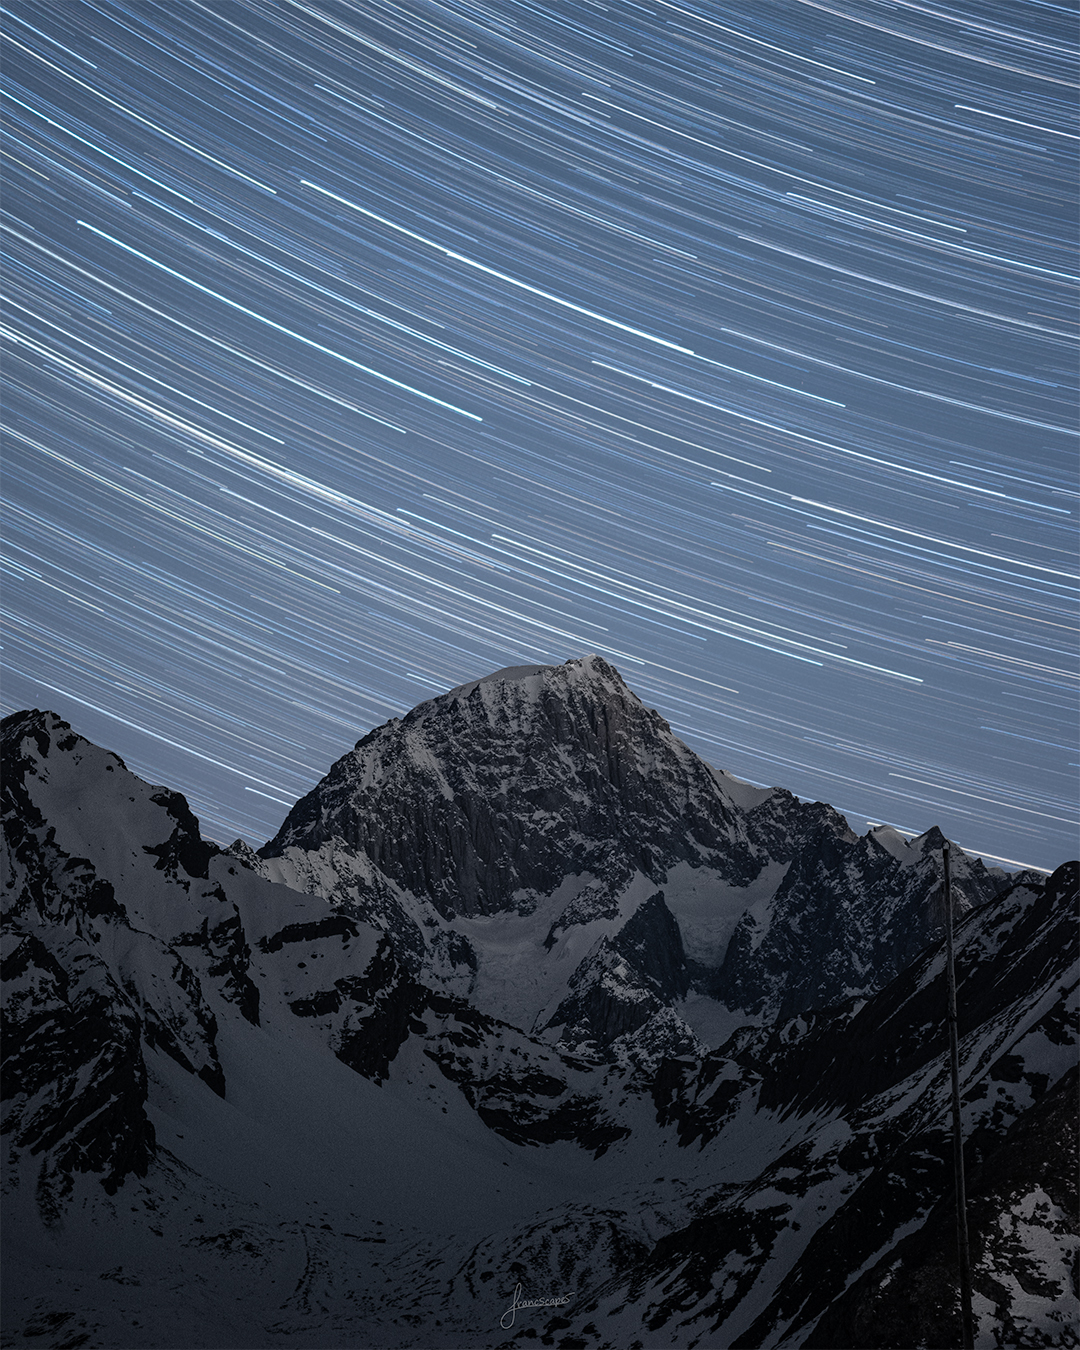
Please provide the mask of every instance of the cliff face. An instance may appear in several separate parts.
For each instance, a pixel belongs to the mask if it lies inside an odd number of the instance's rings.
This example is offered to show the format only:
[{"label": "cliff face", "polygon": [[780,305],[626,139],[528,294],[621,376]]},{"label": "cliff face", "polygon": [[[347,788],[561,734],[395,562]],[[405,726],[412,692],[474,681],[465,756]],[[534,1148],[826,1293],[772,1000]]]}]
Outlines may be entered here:
[{"label": "cliff face", "polygon": [[274,858],[290,846],[311,851],[334,839],[368,856],[383,873],[405,889],[427,896],[444,915],[486,915],[512,908],[528,909],[570,876],[627,877],[635,869],[657,880],[678,861],[721,864],[730,880],[750,880],[758,870],[757,859],[709,769],[674,737],[660,715],[645,708],[601,657],[591,657],[556,667],[514,668],[461,687],[370,733],[290,812],[277,836],[259,852]]},{"label": "cliff face", "polygon": [[[967,1177],[969,1239],[973,1272],[973,1303],[978,1323],[994,1327],[1002,1345],[1066,1346],[1076,1339],[1076,1274],[1080,1243],[1077,1187],[1078,1157],[1076,1124],[1080,1109],[1075,1065],[1052,1090],[1012,1124],[1004,1139]],[[955,1208],[947,1201],[935,1204],[923,1226],[900,1242],[835,1301],[803,1344],[821,1350],[852,1350],[871,1345],[887,1350],[902,1350],[909,1345],[942,1346],[962,1343],[957,1309]]]},{"label": "cliff face", "polygon": [[[216,849],[204,844],[182,798],[134,780],[119,759],[82,740],[52,713],[31,713],[5,719],[3,729],[2,852],[5,1002],[4,1127],[16,1146],[44,1156],[37,1184],[44,1205],[51,1208],[70,1192],[74,1172],[103,1172],[107,1189],[115,1190],[128,1174],[145,1175],[156,1143],[145,1109],[147,1090],[146,1046],[158,1047],[219,1094],[223,1089],[214,1018],[191,971],[155,924],[178,885],[185,892]],[[243,961],[230,958],[229,914],[222,913],[213,934],[206,929],[196,939],[230,968],[230,995],[253,1014]],[[145,878],[138,906],[135,876]]]}]

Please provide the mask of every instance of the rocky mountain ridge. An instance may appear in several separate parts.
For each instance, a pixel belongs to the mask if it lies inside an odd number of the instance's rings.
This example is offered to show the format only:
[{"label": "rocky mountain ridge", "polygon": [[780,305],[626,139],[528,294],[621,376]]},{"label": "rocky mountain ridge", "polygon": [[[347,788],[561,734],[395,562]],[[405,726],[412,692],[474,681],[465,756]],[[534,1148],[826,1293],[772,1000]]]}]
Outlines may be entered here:
[{"label": "rocky mountain ridge", "polygon": [[[948,1146],[942,951],[934,930],[940,834],[909,842],[881,828],[858,840],[831,809],[742,784],[704,766],[597,660],[495,673],[369,735],[296,810],[266,855],[208,844],[180,794],[144,783],[49,712],[4,719],[3,854],[5,1334],[26,1345],[403,1347],[610,1346],[858,1345],[863,1335],[908,1335],[907,1301],[933,1286],[918,1345],[952,1334],[947,1286],[931,1271],[947,1225]],[[991,874],[960,856],[956,870],[965,1136],[972,1171],[979,1345],[1074,1345],[1080,1308],[1068,1274],[1080,1243],[1068,1184],[1068,1077],[1076,1062],[1076,865],[1046,877]],[[419,871],[438,885],[414,892],[395,840],[420,817],[437,829]],[[528,796],[498,781],[517,735],[529,738]],[[505,1313],[517,1289],[566,1297],[556,1312]],[[424,784],[452,792],[425,807]],[[540,838],[542,867],[522,856]],[[582,821],[612,831],[590,840]],[[377,808],[383,834],[363,822]]]}]

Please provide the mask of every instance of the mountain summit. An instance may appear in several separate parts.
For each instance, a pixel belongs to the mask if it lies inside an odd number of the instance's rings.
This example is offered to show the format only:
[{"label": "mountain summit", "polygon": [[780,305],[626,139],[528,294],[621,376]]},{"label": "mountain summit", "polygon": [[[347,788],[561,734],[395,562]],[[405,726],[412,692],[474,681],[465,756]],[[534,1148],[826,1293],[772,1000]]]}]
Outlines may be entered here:
[{"label": "mountain summit", "polygon": [[427,895],[446,917],[489,915],[509,909],[529,910],[572,875],[613,876],[633,869],[657,879],[676,862],[724,858],[732,876],[756,872],[753,855],[710,769],[675,738],[659,714],[646,708],[602,657],[591,656],[557,666],[511,667],[460,686],[367,734],[288,815],[276,837],[259,852],[269,858],[291,847],[312,851],[335,838],[368,857],[385,875],[410,892]]}]

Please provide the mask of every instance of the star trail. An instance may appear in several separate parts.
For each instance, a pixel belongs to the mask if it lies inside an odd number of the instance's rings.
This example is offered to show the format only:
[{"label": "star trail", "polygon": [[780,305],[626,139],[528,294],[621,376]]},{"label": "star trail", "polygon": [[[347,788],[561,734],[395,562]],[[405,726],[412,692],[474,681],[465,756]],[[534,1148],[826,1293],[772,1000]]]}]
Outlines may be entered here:
[{"label": "star trail", "polygon": [[1051,868],[1076,854],[1077,306],[1075,10],[1039,0],[923,4],[900,0],[728,0],[718,3],[479,0],[68,0],[4,8],[4,710],[49,706],[145,777],[184,791],[210,837],[264,842],[291,806],[361,734],[422,700],[499,667],[602,653],[696,751],[737,776],[830,802],[851,817],[919,833],[934,824],[986,859]]}]

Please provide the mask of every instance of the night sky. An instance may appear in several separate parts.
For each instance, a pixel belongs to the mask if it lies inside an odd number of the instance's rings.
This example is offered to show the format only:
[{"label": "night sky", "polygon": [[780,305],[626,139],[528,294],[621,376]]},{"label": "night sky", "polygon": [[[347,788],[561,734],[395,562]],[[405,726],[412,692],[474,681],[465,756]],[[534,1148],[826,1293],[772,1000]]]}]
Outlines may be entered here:
[{"label": "night sky", "polygon": [[5,20],[5,710],[48,706],[145,777],[185,792],[209,837],[263,842],[298,798],[366,731],[451,686],[500,667],[602,653],[696,751],[737,776],[831,802],[851,817],[920,832],[934,824],[984,857],[1050,868],[1076,854],[1076,117],[1075,9],[1031,0],[544,1],[59,0],[11,5]]}]

